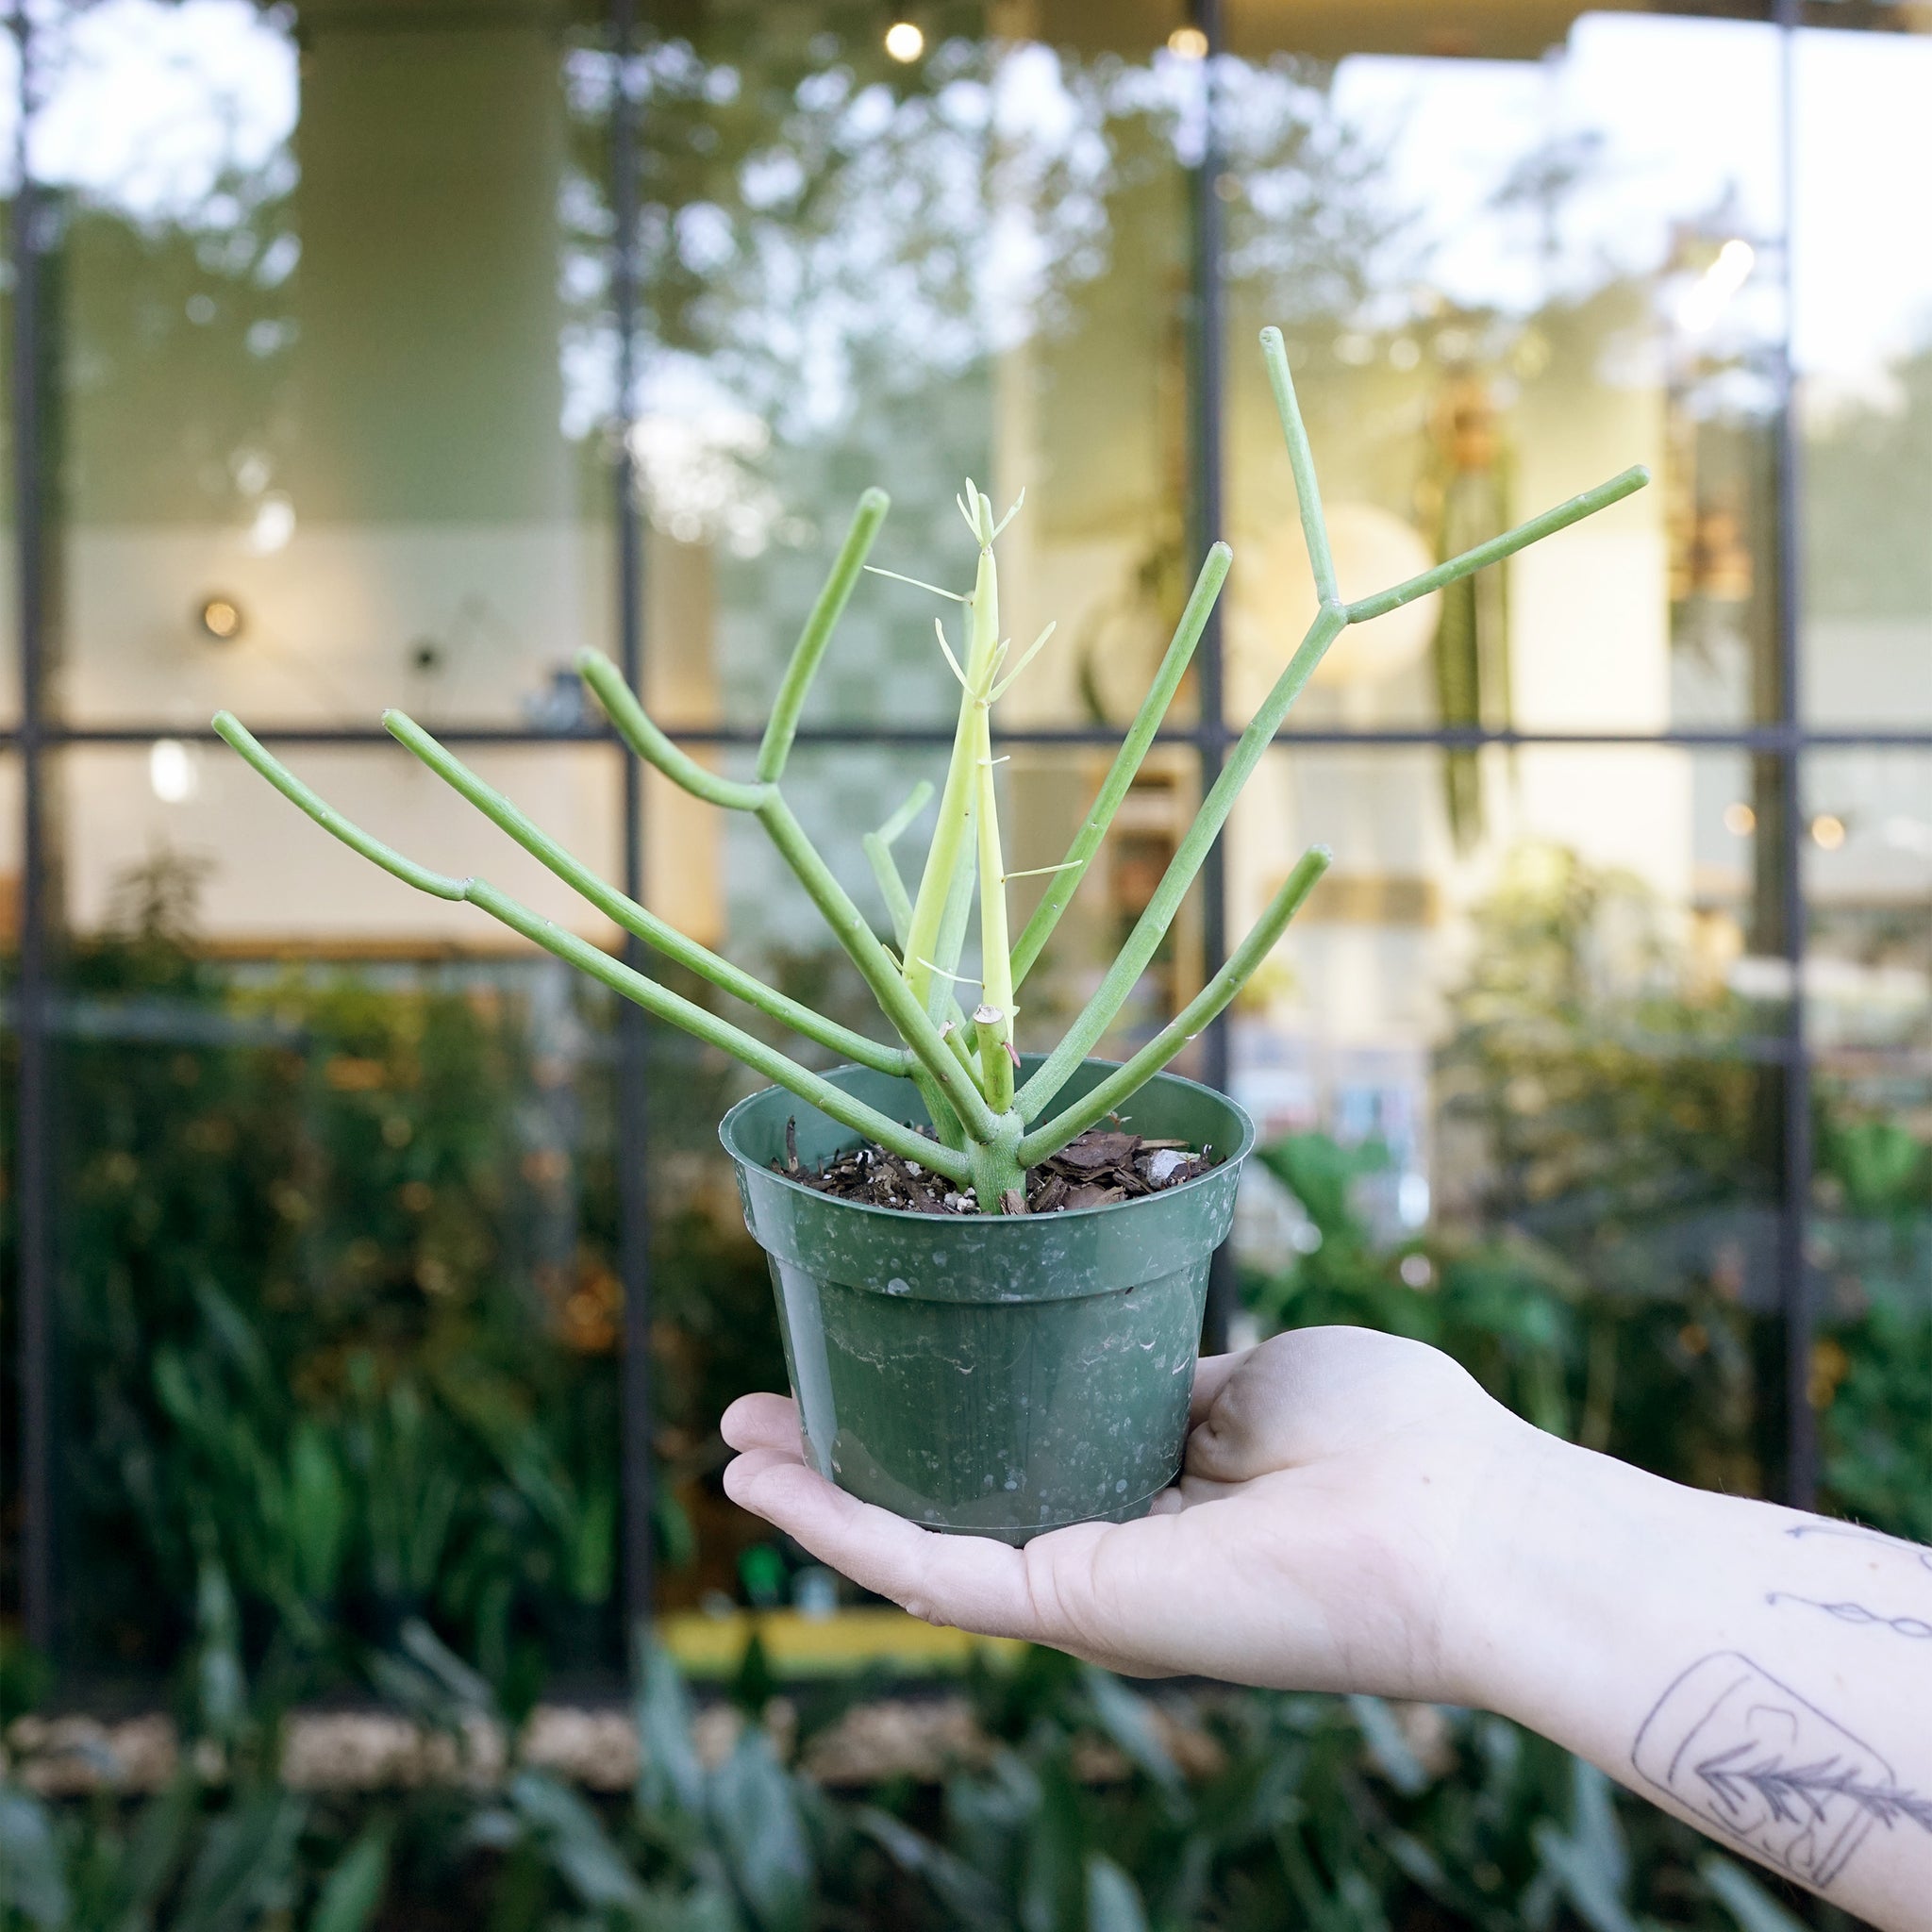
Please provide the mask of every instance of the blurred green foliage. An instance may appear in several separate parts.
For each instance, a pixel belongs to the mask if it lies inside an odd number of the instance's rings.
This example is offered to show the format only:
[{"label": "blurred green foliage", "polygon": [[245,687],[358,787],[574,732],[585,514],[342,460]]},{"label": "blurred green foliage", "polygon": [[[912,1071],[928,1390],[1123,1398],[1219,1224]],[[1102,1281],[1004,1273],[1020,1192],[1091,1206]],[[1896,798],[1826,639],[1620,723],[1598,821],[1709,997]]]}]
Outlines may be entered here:
[{"label": "blurred green foliage", "polygon": [[[319,1693],[368,1695],[460,1740],[485,1721],[513,1736],[558,1669],[617,1655],[611,1016],[590,992],[519,963],[289,969],[212,962],[192,943],[192,876],[158,866],[133,879],[114,932],[67,961],[61,1158],[70,1559],[82,1563],[75,1638],[169,1679],[188,1746],[176,1782],[157,1796],[46,1802],[0,1778],[0,1927],[576,1928],[627,1926],[784,1932],[887,1924],[1071,1932],[1305,1924],[1322,1932],[1776,1932],[1844,1922],[1760,1880],[1552,1747],[1487,1716],[1196,1688],[1153,1697],[1046,1652],[966,1685],[989,1748],[938,1780],[838,1793],[801,1774],[815,1739],[876,1687],[862,1678],[810,1693],[701,1760],[686,1692],[659,1657],[639,1673],[646,1769],[628,1799],[593,1795],[533,1768],[388,1793],[293,1791],[278,1776],[283,1711]],[[1441,1068],[1443,1147],[1477,1176],[1422,1233],[1388,1234],[1374,1217],[1387,1150],[1298,1133],[1258,1154],[1301,1217],[1293,1258],[1242,1279],[1259,1326],[1358,1322],[1440,1345],[1538,1424],[1686,1480],[1749,1491],[1770,1480],[1776,1327],[1739,1261],[1767,1208],[1767,1073],[1747,1052],[1756,1016],[1721,988],[1688,997],[1683,969],[1627,885],[1544,854],[1515,867],[1485,913]],[[1833,1504],[1907,1535],[1932,1534],[1932,1303],[1923,1291],[1932,1159],[1905,1113],[1833,1089],[1819,1097],[1821,1339],[1814,1379]],[[687,1556],[724,1400],[777,1375],[765,1273],[707,1176],[727,1072],[684,1057],[653,1067],[662,1547]],[[725,1521],[705,1515],[696,1574],[786,1585],[776,1551],[710,1550]],[[0,1720],[42,1700],[45,1677],[17,1645],[0,1647]],[[756,1644],[734,1692],[754,1720],[780,1708]]]},{"label": "blurred green foliage", "polygon": [[[347,1798],[290,1790],[277,1776],[276,1708],[261,1692],[238,1700],[243,1668],[219,1598],[203,1600],[198,1631],[204,1692],[188,1712],[192,1749],[169,1788],[142,1800],[55,1805],[0,1779],[0,1932],[106,1932],[162,1924],[178,1932],[260,1926],[330,1932],[486,1925],[492,1932],[823,1932],[891,1924],[911,1932],[1167,1932],[1304,1926],[1325,1932],[1792,1932],[1850,1923],[1826,1908],[1790,1899],[1577,1761],[1496,1718],[1381,1702],[1222,1691],[1156,1697],[1052,1652],[974,1671],[967,1686],[978,1740],[937,1779],[835,1791],[798,1768],[860,1688],[807,1700],[774,1723],[748,1657],[737,1722],[698,1726],[686,1689],[662,1653],[639,1657],[632,1716],[643,1749],[628,1793],[594,1795],[519,1760],[514,1728],[479,1677],[413,1621],[370,1664],[369,1686],[447,1743],[458,1775],[419,1789]],[[487,1770],[474,1740],[508,1736],[508,1769]]]},{"label": "blurred green foliage", "polygon": [[[532,961],[289,967],[214,960],[193,942],[193,866],[164,856],[127,878],[108,936],[76,946],[64,963],[58,1057],[62,1564],[75,1587],[62,1648],[84,1674],[163,1671],[180,1652],[202,1569],[216,1562],[233,1589],[249,1655],[291,1641],[316,1666],[423,1617],[507,1687],[557,1668],[618,1666],[618,1424],[612,1013],[595,990]],[[688,1556],[692,1539],[681,1507],[719,1407],[751,1379],[779,1374],[764,1268],[723,1203],[667,1197],[656,1221],[663,1490],[659,1539],[666,1556]],[[653,1084],[677,1107],[653,1126],[671,1167],[728,1100],[725,1074],[657,1039],[652,1051],[677,1056]]]}]

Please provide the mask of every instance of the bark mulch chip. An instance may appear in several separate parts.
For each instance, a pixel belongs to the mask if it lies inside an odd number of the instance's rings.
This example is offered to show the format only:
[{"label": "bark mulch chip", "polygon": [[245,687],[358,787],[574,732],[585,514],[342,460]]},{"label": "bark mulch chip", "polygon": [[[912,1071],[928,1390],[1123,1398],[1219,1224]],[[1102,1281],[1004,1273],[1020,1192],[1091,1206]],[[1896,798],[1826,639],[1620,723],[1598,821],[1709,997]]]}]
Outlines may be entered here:
[{"label": "bark mulch chip", "polygon": [[[1091,1128],[1026,1174],[1024,1209],[1008,1196],[1006,1212],[1041,1213],[1098,1207],[1166,1190],[1205,1173],[1219,1164],[1211,1147],[1194,1150],[1182,1141],[1144,1138],[1116,1126]],[[788,1123],[786,1158],[772,1167],[808,1187],[837,1197],[905,1211],[940,1214],[976,1214],[981,1210],[972,1187],[961,1189],[920,1165],[870,1143],[839,1156],[818,1171],[805,1168],[796,1153],[795,1123]]]}]

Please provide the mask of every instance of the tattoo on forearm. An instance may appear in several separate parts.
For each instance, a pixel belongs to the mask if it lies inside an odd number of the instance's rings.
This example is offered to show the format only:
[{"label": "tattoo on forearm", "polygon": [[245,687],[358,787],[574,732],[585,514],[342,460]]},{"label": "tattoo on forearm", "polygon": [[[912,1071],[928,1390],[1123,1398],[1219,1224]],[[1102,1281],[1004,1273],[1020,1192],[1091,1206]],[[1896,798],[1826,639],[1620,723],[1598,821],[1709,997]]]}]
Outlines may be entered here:
[{"label": "tattoo on forearm", "polygon": [[1815,1522],[1798,1524],[1785,1530],[1785,1535],[1793,1541],[1820,1538],[1856,1541],[1878,1546],[1891,1553],[1907,1557],[1927,1572],[1932,1572],[1932,1549],[1854,1524]]},{"label": "tattoo on forearm", "polygon": [[1646,1718],[1632,1747],[1632,1765],[1644,1780],[1776,1869],[1821,1890],[1838,1875],[1874,1826],[1907,1823],[1932,1834],[1932,1797],[1902,1787],[1891,1766],[1869,1746],[1740,1653],[1724,1652],[1706,1657],[1676,1678]]},{"label": "tattoo on forearm", "polygon": [[1909,1615],[1886,1616],[1854,1601],[1824,1601],[1784,1591],[1771,1591],[1764,1597],[1767,1605],[1774,1607],[1782,1604],[1795,1605],[1820,1611],[1848,1624],[1885,1627],[1901,1637],[1913,1640],[1932,1640],[1932,1622]]}]

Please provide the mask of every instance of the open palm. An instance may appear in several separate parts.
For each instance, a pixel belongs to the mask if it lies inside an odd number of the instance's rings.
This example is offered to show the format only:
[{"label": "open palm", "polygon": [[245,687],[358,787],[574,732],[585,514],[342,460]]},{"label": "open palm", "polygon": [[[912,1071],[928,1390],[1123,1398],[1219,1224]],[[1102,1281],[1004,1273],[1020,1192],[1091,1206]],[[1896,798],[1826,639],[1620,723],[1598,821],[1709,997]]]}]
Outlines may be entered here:
[{"label": "open palm", "polygon": [[1444,1624],[1482,1551],[1497,1496],[1516,1487],[1546,1441],[1492,1401],[1449,1358],[1417,1342],[1340,1326],[1286,1334],[1242,1353],[1201,1361],[1182,1474],[1145,1519],[1124,1524],[1083,1524],[1042,1535],[1019,1550],[986,1539],[936,1534],[844,1494],[805,1464],[793,1402],[772,1393],[741,1397],[723,1418],[724,1439],[740,1453],[724,1473],[726,1492],[853,1580],[929,1621],[1053,1645],[1120,1672],[1144,1675],[1190,1674],[1279,1688],[1363,1690],[1406,1697],[1453,1697]]}]

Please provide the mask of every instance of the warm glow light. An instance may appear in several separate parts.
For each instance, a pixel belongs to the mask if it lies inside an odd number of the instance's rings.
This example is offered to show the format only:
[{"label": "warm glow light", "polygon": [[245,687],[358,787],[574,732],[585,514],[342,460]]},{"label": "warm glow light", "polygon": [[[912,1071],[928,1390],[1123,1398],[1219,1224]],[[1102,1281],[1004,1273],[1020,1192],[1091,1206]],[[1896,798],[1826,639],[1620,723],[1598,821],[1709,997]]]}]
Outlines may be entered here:
[{"label": "warm glow light", "polygon": [[1726,830],[1738,838],[1749,837],[1756,828],[1756,813],[1750,806],[1741,802],[1733,802],[1724,808],[1723,822]]},{"label": "warm glow light", "polygon": [[198,775],[190,748],[179,740],[161,739],[150,746],[149,770],[151,788],[156,797],[162,802],[172,804],[184,802],[194,795],[198,788]]},{"label": "warm glow light", "polygon": [[292,538],[297,524],[292,502],[286,495],[276,492],[268,494],[260,500],[244,541],[248,548],[257,555],[272,555],[283,549]]},{"label": "warm glow light", "polygon": [[1683,300],[1678,316],[1684,327],[1691,333],[1704,333],[1715,324],[1724,308],[1747,279],[1755,264],[1756,253],[1750,243],[1735,236],[1724,243],[1716,258]]},{"label": "warm glow light", "polygon": [[1846,828],[1842,820],[1833,814],[1820,814],[1811,821],[1810,830],[1814,842],[1824,851],[1836,851],[1845,843]]},{"label": "warm glow light", "polygon": [[239,606],[230,598],[219,594],[208,597],[199,608],[197,617],[201,627],[208,637],[220,641],[231,641],[239,636],[243,628],[243,617]]},{"label": "warm glow light", "polygon": [[908,21],[899,21],[890,26],[884,37],[884,49],[891,58],[902,63],[909,63],[918,59],[924,49],[924,35],[920,27]]},{"label": "warm glow light", "polygon": [[1205,59],[1208,52],[1208,41],[1205,32],[1197,26],[1185,25],[1176,28],[1170,34],[1167,43],[1169,51],[1179,58],[1190,60]]}]

